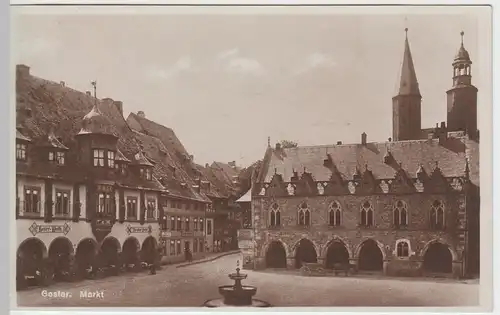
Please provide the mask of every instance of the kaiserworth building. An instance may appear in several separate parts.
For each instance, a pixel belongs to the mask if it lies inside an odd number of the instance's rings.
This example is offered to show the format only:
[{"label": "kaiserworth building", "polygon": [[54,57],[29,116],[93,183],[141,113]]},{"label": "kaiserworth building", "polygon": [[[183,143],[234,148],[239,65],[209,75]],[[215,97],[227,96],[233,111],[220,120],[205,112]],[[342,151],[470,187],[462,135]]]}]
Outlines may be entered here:
[{"label": "kaiserworth building", "polygon": [[359,143],[286,148],[268,146],[259,171],[255,175],[251,198],[252,224],[239,234],[252,239],[251,246],[244,251],[246,268],[300,268],[304,262],[319,263],[329,268],[338,263],[352,263],[360,271],[380,272],[389,275],[421,275],[436,274],[460,277],[479,273],[479,134],[477,128],[477,90],[471,83],[471,58],[462,43],[452,63],[452,86],[447,92],[447,120],[429,129],[421,129],[421,96],[409,44],[406,37],[399,92],[392,100],[393,112],[393,137],[385,142],[370,142],[365,132],[361,135]]},{"label": "kaiserworth building", "polygon": [[41,272],[50,279],[69,274],[84,277],[88,270],[111,269],[116,273],[126,266],[140,269],[143,264],[171,263],[185,260],[185,251],[189,250],[194,258],[202,256],[214,246],[207,242],[213,238],[213,223],[210,217],[213,199],[224,200],[225,196],[207,177],[205,167],[195,164],[172,130],[148,120],[143,112],[130,115],[126,121],[123,115],[123,103],[109,98],[98,99],[96,95],[96,83],[92,82],[94,91],[81,92],[70,88],[63,82],[54,82],[31,75],[29,66],[16,65],[16,186],[15,200],[16,266],[18,287],[26,286],[26,280]]}]

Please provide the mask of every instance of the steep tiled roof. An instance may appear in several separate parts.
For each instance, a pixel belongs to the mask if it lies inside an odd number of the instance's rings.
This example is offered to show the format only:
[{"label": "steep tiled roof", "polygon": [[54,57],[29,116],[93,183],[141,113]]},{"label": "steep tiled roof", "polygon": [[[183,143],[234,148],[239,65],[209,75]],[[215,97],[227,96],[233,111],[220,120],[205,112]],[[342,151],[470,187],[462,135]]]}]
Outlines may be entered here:
[{"label": "steep tiled roof", "polygon": [[30,139],[22,134],[19,130],[16,130],[16,139],[24,141],[31,142],[31,139]]},{"label": "steep tiled roof", "polygon": [[430,175],[437,164],[445,177],[457,177],[464,176],[466,167],[466,158],[469,154],[470,168],[476,170],[476,174],[471,174],[471,179],[474,184],[479,184],[479,163],[477,155],[471,152],[478,149],[478,143],[462,136],[461,138],[448,138],[444,143],[440,144],[438,139],[390,142],[359,144],[331,145],[289,148],[276,150],[269,148],[266,152],[266,156],[258,180],[260,182],[270,182],[275,173],[282,175],[283,181],[289,182],[296,171],[299,175],[305,171],[311,174],[315,181],[328,181],[332,175],[332,167],[325,167],[325,160],[331,159],[332,164],[344,179],[352,179],[356,170],[370,170],[376,179],[390,179],[394,178],[398,169],[402,167],[410,178],[416,178],[417,170],[421,167]]},{"label": "steep tiled roof", "polygon": [[203,201],[208,201],[208,200],[204,193],[198,191],[194,186],[198,185],[194,178],[190,177],[176,159],[172,155],[168,149],[161,140],[153,136],[147,135],[140,132],[134,131],[136,138],[142,147],[145,153],[149,157],[157,162],[154,165],[153,171],[155,175],[159,180],[168,190],[170,195],[180,197],[188,198]]},{"label": "steep tiled roof", "polygon": [[[54,136],[51,142],[56,141],[69,149],[66,160],[68,165],[55,167],[44,163],[30,163],[26,165],[20,165],[16,171],[39,176],[58,176],[83,178],[87,175],[82,168],[76,167],[78,151],[76,149],[76,141],[75,137],[83,127],[82,122],[85,116],[91,118],[94,106],[97,106],[106,124],[106,133],[118,135],[118,149],[126,159],[133,160],[134,155],[139,149],[133,132],[127,124],[118,108],[111,99],[97,100],[91,96],[55,82],[43,79],[25,73],[18,75],[16,79],[16,98],[17,124],[23,131],[24,136],[31,138],[36,146],[46,144],[50,135]],[[119,178],[121,184],[160,190],[164,188],[156,181],[145,181],[130,173],[126,178]]]},{"label": "steep tiled roof", "polygon": [[127,116],[127,121],[132,129],[144,133],[144,134],[153,136],[160,139],[165,145],[179,153],[187,155],[188,154],[186,150],[172,129],[140,116],[134,113],[130,113],[128,117]]}]

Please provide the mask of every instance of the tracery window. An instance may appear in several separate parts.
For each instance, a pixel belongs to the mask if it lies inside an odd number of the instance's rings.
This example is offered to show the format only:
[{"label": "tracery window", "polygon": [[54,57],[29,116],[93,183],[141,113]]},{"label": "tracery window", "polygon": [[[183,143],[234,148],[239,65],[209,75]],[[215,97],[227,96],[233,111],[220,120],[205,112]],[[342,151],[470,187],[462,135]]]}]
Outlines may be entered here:
[{"label": "tracery window", "polygon": [[397,257],[409,257],[409,245],[407,241],[398,241],[396,247],[396,251]]},{"label": "tracery window", "polygon": [[431,229],[443,229],[445,226],[445,207],[443,202],[439,200],[435,200],[432,204],[431,206],[430,215],[430,225]]},{"label": "tracery window", "polygon": [[311,217],[311,213],[306,202],[303,202],[300,206],[300,208],[298,212],[298,225],[303,226],[310,226]]},{"label": "tracery window", "polygon": [[332,226],[340,226],[341,224],[341,209],[340,204],[336,201],[334,201],[331,205],[330,203],[329,212],[329,225]]},{"label": "tracery window", "polygon": [[273,203],[271,207],[270,216],[270,226],[272,227],[281,225],[280,218],[280,211],[279,206],[277,203]]},{"label": "tracery window", "polygon": [[374,213],[373,206],[370,201],[366,201],[362,204],[361,209],[361,221],[360,225],[368,227],[374,225]]},{"label": "tracery window", "polygon": [[393,216],[394,226],[397,227],[403,227],[408,226],[408,209],[407,205],[404,201],[400,200],[399,200],[394,204],[393,211]]}]

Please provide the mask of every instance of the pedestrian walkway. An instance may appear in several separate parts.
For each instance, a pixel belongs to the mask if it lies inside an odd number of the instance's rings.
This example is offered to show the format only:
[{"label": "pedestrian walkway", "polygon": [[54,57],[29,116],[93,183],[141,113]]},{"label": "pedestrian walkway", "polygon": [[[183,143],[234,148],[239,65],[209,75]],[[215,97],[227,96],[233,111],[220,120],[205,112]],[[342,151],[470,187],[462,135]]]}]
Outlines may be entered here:
[{"label": "pedestrian walkway", "polygon": [[237,254],[241,252],[240,250],[234,250],[232,251],[215,253],[211,253],[208,255],[198,260],[194,260],[190,262],[177,264],[175,268],[180,268],[196,264],[212,261],[218,259],[218,258],[230,255]]}]

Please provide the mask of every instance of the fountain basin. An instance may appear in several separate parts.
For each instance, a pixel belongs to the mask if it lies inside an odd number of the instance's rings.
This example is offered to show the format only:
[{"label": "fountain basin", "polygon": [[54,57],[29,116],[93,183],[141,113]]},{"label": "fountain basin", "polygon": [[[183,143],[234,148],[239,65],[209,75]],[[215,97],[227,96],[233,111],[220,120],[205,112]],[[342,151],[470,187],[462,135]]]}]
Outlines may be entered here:
[{"label": "fountain basin", "polygon": [[215,308],[218,307],[271,307],[271,305],[267,302],[260,300],[256,299],[252,299],[250,305],[243,305],[239,306],[231,305],[226,305],[223,298],[218,298],[216,299],[212,299],[207,301],[202,305],[205,307]]},{"label": "fountain basin", "polygon": [[225,304],[234,306],[238,306],[251,305],[252,301],[252,297],[256,294],[257,288],[250,286],[246,286],[236,287],[232,285],[225,285],[219,287],[219,293],[223,296]]}]

